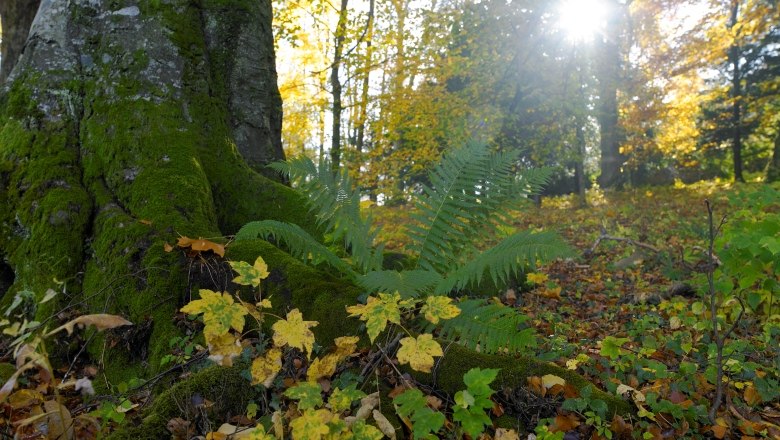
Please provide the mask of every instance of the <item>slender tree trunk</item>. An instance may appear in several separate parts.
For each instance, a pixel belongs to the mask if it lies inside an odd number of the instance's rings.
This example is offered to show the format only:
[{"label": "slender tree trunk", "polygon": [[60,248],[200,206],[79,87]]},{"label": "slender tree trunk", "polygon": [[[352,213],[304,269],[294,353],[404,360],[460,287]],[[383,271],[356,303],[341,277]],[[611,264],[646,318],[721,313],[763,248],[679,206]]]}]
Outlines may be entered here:
[{"label": "slender tree trunk", "polygon": [[[741,51],[738,43],[733,43],[729,50],[729,61],[732,67],[731,86],[732,110],[731,125],[732,123],[732,146],[734,177],[735,181],[744,182],[742,152],[742,101],[743,97],[741,67],[740,64]],[[732,0],[731,5],[731,15],[729,25],[729,29],[733,29],[737,24],[739,19],[739,14],[740,0]]]},{"label": "slender tree trunk", "polygon": [[600,129],[600,143],[601,151],[599,184],[604,188],[619,187],[624,183],[622,167],[626,158],[620,153],[621,135],[618,113],[618,89],[622,65],[622,56],[619,42],[623,31],[625,16],[622,5],[615,1],[610,1],[608,16],[604,37],[599,43],[599,53],[597,71],[599,86],[599,99],[597,115]]},{"label": "slender tree trunk", "polygon": [[4,0],[0,2],[0,20],[2,24],[2,44],[0,47],[0,84],[5,82],[22,53],[31,26],[39,6],[41,0]]},{"label": "slender tree trunk", "polygon": [[772,158],[768,166],[766,178],[767,182],[773,182],[780,181],[780,121],[776,125],[776,129],[773,152]]},{"label": "slender tree trunk", "polygon": [[341,156],[341,129],[342,101],[342,85],[339,76],[339,70],[342,63],[342,55],[345,38],[347,17],[348,13],[348,0],[341,0],[341,6],[339,12],[339,17],[335,34],[334,57],[331,69],[331,75],[330,79],[331,85],[333,102],[332,107],[332,138],[330,155],[332,169],[337,172],[340,168]]}]

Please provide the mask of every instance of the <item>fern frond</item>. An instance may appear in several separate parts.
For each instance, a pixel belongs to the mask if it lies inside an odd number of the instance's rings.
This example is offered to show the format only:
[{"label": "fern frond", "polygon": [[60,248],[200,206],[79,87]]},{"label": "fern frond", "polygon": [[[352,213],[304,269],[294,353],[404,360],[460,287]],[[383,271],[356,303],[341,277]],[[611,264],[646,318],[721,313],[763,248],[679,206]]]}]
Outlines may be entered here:
[{"label": "fern frond", "polygon": [[436,272],[423,270],[406,270],[402,271],[390,270],[384,270],[382,271],[372,271],[358,278],[357,282],[362,287],[366,289],[369,293],[381,292],[399,292],[402,298],[416,297],[422,294],[431,293],[434,287],[442,281],[441,275]]},{"label": "fern frond", "polygon": [[446,274],[443,280],[435,289],[435,294],[446,294],[454,290],[459,290],[471,283],[479,283],[487,273],[495,283],[505,282],[512,276],[528,266],[533,267],[538,259],[543,261],[561,257],[571,256],[573,253],[570,247],[556,234],[549,232],[536,232],[522,231],[505,238],[495,246],[481,253],[468,262]]},{"label": "fern frond", "polygon": [[[455,342],[470,348],[485,353],[507,352],[514,353],[520,352],[536,346],[535,331],[531,328],[521,329],[521,325],[529,319],[515,309],[499,303],[488,302],[482,299],[469,299],[455,304],[461,309],[461,313],[457,317],[443,321],[438,325],[440,329],[439,338]],[[428,323],[424,327],[424,331],[429,332],[435,330],[435,325]]]},{"label": "fern frond", "polygon": [[445,273],[447,268],[464,264],[476,250],[477,246],[495,234],[498,225],[509,223],[512,210],[518,208],[520,203],[540,188],[549,179],[550,170],[540,170],[516,175],[517,152],[492,153],[485,144],[470,142],[465,147],[444,156],[439,164],[430,173],[431,186],[423,186],[423,194],[416,203],[417,211],[412,216],[417,223],[408,227],[409,234],[413,241],[412,248],[419,253],[418,266],[423,269]]},{"label": "fern frond", "polygon": [[363,218],[360,209],[360,193],[354,188],[352,180],[346,170],[334,174],[328,161],[323,160],[317,166],[307,157],[301,156],[287,161],[271,164],[270,167],[286,175],[308,199],[308,203],[319,224],[331,231],[336,239],[343,239],[345,247],[362,273],[381,268],[383,247],[374,248],[373,244],[378,232],[377,228],[373,227],[370,215]]},{"label": "fern frond", "polygon": [[235,235],[236,240],[253,239],[259,237],[267,240],[272,238],[286,245],[291,255],[305,262],[310,262],[314,264],[325,263],[337,270],[355,279],[356,275],[349,264],[340,258],[329,249],[297,225],[273,220],[264,220],[247,223]]}]

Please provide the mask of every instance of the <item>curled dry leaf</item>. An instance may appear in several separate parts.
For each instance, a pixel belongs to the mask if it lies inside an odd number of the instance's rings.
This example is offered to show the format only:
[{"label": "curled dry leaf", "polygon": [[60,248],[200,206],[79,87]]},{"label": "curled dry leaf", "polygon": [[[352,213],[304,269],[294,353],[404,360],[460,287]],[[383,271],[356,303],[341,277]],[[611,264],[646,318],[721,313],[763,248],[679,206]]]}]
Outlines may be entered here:
[{"label": "curled dry leaf", "polygon": [[395,429],[389,421],[381,412],[377,410],[373,410],[372,415],[378,427],[382,432],[386,436],[392,440],[396,440]]},{"label": "curled dry leaf", "polygon": [[128,325],[133,325],[133,323],[117,315],[105,314],[94,314],[90,315],[84,315],[76,318],[49,332],[44,336],[48,337],[64,329],[70,335],[73,331],[76,325],[86,327],[93,325],[100,331]]}]

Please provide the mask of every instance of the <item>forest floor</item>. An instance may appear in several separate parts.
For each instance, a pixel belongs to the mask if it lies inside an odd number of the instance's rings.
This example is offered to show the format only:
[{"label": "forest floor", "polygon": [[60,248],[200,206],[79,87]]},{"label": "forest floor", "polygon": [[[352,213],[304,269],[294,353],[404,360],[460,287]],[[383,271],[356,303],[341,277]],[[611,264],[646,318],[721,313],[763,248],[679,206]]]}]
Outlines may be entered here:
[{"label": "forest floor", "polygon": [[[540,208],[529,205],[504,232],[532,229],[556,230],[574,249],[575,258],[538,266],[504,291],[484,292],[527,316],[524,325],[537,333],[530,355],[577,372],[600,388],[634,402],[635,414],[624,417],[607,415],[606,404],[582,391],[572,395],[566,387],[545,384],[545,378],[529,377],[526,389],[500,389],[494,396],[493,417],[503,419],[502,426],[518,430],[510,436],[497,431],[480,439],[576,440],[581,439],[664,439],[697,438],[742,439],[780,438],[780,199],[777,186],[753,184],[735,186],[721,182],[704,182],[695,185],[645,188],[614,192],[590,191],[587,207],[579,207],[574,196],[545,198]],[[150,393],[128,393],[134,384],[117,387],[117,395],[84,400],[72,387],[57,394],[62,405],[51,400],[40,405],[53,384],[38,375],[21,378],[22,387],[0,406],[0,434],[24,433],[29,439],[46,437],[37,426],[41,417],[59,414],[92,414],[76,429],[78,438],[96,438],[124,424],[139,422]],[[379,238],[390,250],[403,251],[408,239],[403,231],[411,207],[372,207],[374,218],[383,228]],[[190,366],[206,357],[193,339],[171,340],[170,365]],[[721,264],[713,271],[709,254],[709,220],[705,199],[711,203],[715,228],[727,217],[714,244],[714,258]],[[184,419],[172,418],[167,425],[174,438],[189,438],[198,433]],[[390,394],[404,392],[395,365],[383,365],[381,375],[393,389]],[[718,340],[714,338],[707,272],[713,272],[716,314],[721,323]],[[426,404],[449,414],[453,398],[431,390]],[[306,372],[304,357],[297,357],[283,385]],[[722,401],[713,415],[708,412],[716,400],[719,364],[723,370]],[[236,416],[229,422],[247,426],[261,421],[259,416]],[[362,367],[369,362],[370,352],[362,349],[349,363]],[[83,365],[81,375],[94,376],[90,365]],[[228,438],[211,432],[206,439]],[[272,400],[279,404],[282,387]],[[449,439],[457,432],[445,427]]]},{"label": "forest floor", "polygon": [[[725,215],[722,237],[715,242],[715,259],[729,240],[736,242],[750,235],[754,248],[778,243],[780,201],[773,190],[762,184],[733,185],[723,182],[704,182],[689,186],[653,187],[614,192],[590,191],[587,208],[580,208],[572,195],[543,199],[542,207],[531,207],[517,216],[514,229],[555,229],[577,250],[578,258],[537,268],[517,289],[495,293],[506,304],[515,306],[530,318],[527,324],[538,331],[539,339],[536,355],[576,371],[610,392],[621,391],[638,406],[639,420],[588,420],[587,409],[546,421],[553,431],[567,432],[565,439],[589,438],[600,423],[611,428],[614,438],[630,438],[644,431],[644,438],[780,438],[780,302],[777,270],[780,253],[774,252],[775,261],[762,261],[749,242],[738,244],[756,254],[755,277],[735,268],[734,273],[750,279],[746,283],[717,271],[718,314],[735,328],[723,346],[724,396],[714,424],[706,416],[716,394],[717,348],[711,337],[711,316],[707,282],[708,214],[705,199],[713,206],[715,228]],[[379,209],[375,215],[384,228],[380,237],[395,250],[403,250],[404,238],[400,229],[407,212],[404,208]],[[774,238],[762,238],[759,226],[767,226],[767,219]],[[742,302],[747,309],[736,322]],[[541,429],[538,438],[547,438]]]}]

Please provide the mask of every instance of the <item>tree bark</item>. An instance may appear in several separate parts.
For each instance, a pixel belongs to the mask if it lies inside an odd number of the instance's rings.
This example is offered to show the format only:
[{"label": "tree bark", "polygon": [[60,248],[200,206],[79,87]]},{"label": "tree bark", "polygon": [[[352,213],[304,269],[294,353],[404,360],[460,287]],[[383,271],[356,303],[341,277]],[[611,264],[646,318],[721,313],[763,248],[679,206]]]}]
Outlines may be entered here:
[{"label": "tree bark", "polygon": [[289,189],[259,175],[251,168],[267,161],[283,159],[280,135],[281,103],[276,85],[270,0],[202,1],[198,6],[186,0],[128,2],[117,8],[112,2],[75,1],[43,1],[23,54],[0,100],[0,260],[4,262],[5,281],[0,283],[2,303],[7,305],[20,290],[31,290],[39,297],[57,280],[65,283],[64,303],[37,308],[37,318],[46,319],[59,307],[77,308],[80,313],[109,311],[127,316],[139,329],[150,328],[151,334],[127,335],[125,346],[94,337],[88,351],[97,359],[111,360],[103,366],[112,379],[140,376],[145,363],[157,367],[171,336],[178,332],[171,318],[201,281],[187,276],[199,263],[162,250],[165,242],[173,243],[178,236],[217,237],[232,233],[246,222],[262,218],[276,218],[310,225],[302,200]]},{"label": "tree bark", "polygon": [[772,158],[769,164],[767,169],[766,178],[767,182],[773,182],[780,181],[780,123],[779,121],[776,128],[775,137]]},{"label": "tree bark", "polygon": [[0,46],[0,84],[5,82],[22,53],[30,28],[39,6],[41,0],[3,0],[0,4],[0,20],[2,24],[2,43]]},{"label": "tree bark", "polygon": [[348,10],[348,0],[341,0],[341,6],[339,10],[339,17],[335,33],[334,58],[331,70],[331,84],[333,101],[332,108],[332,139],[330,155],[332,169],[338,173],[341,160],[341,116],[343,108],[342,105],[342,85],[339,76],[339,71],[342,61],[342,57],[343,47],[346,35],[346,25]]},{"label": "tree bark", "polygon": [[[731,120],[732,136],[732,147],[734,179],[738,182],[744,182],[742,152],[742,101],[743,97],[741,68],[740,64],[741,52],[739,45],[735,42],[729,49],[728,59],[732,69],[731,76],[731,88],[732,110]],[[737,25],[739,18],[740,0],[732,0],[731,5],[731,14],[729,24],[729,30],[733,29]]]},{"label": "tree bark", "polygon": [[599,86],[599,99],[597,115],[600,131],[600,147],[601,151],[599,185],[604,188],[620,187],[624,182],[624,177],[622,169],[625,159],[620,149],[622,138],[619,124],[617,96],[622,62],[621,48],[619,42],[623,29],[625,15],[624,6],[616,1],[608,2],[607,21],[603,39],[598,43],[599,56],[597,70]]}]

